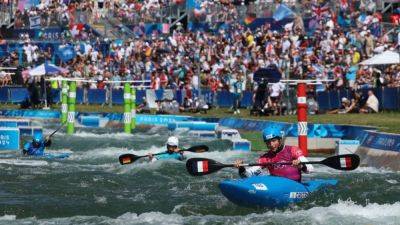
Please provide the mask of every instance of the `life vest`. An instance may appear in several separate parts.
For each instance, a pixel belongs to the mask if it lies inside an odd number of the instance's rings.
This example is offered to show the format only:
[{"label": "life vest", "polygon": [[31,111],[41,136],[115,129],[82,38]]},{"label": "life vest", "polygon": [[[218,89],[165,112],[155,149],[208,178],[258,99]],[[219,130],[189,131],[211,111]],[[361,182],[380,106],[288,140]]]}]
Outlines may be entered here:
[{"label": "life vest", "polygon": [[31,142],[26,143],[24,146],[24,150],[26,150],[28,155],[41,156],[45,155],[44,154],[45,145],[44,141],[40,141],[39,146],[40,147],[34,148]]},{"label": "life vest", "polygon": [[171,153],[165,152],[165,154],[163,154],[155,156],[156,159],[159,160],[165,160],[172,159],[179,160],[183,160],[184,158],[182,154],[174,152],[175,153]]},{"label": "life vest", "polygon": [[[258,163],[268,163],[287,162],[291,162],[298,159],[299,157],[303,156],[303,152],[298,147],[292,146],[284,146],[282,150],[277,153],[270,151],[263,155],[259,158]],[[301,182],[301,170],[298,168],[291,165],[283,165],[275,164],[273,165],[268,165],[267,168],[270,174],[274,176],[278,176],[285,177],[297,181]]]}]

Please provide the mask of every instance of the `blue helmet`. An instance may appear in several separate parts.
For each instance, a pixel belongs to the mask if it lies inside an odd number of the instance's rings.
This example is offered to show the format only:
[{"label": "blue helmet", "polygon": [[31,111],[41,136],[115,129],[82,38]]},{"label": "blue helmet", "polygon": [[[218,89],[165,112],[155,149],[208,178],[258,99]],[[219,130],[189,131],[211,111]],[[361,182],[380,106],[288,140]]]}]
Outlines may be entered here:
[{"label": "blue helmet", "polygon": [[268,129],[264,129],[263,134],[263,138],[264,142],[270,141],[272,139],[277,138],[282,139],[284,134],[284,132],[283,131],[279,131],[275,129],[272,130]]},{"label": "blue helmet", "polygon": [[43,137],[41,133],[35,133],[33,137],[33,141],[38,142],[40,142],[41,141]]}]

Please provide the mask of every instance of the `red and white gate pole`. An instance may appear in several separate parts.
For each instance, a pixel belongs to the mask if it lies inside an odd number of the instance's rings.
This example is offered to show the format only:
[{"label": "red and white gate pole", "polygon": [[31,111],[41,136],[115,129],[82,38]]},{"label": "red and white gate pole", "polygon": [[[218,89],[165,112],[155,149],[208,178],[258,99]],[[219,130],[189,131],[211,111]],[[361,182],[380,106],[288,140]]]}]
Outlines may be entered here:
[{"label": "red and white gate pole", "polygon": [[303,151],[304,156],[308,156],[307,141],[307,101],[306,103],[307,98],[306,94],[307,90],[307,84],[305,83],[298,83],[297,90],[297,105],[298,125],[298,144],[299,148]]}]

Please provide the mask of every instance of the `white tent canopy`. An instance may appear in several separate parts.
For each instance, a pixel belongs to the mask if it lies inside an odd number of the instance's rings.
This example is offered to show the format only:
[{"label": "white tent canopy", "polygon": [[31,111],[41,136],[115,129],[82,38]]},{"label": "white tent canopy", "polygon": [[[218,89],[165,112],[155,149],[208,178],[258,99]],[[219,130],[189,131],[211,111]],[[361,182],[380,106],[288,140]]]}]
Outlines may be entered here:
[{"label": "white tent canopy", "polygon": [[395,64],[400,64],[400,54],[397,52],[391,51],[389,50],[374,56],[360,63],[362,65],[376,65]]},{"label": "white tent canopy", "polygon": [[29,71],[29,75],[32,76],[33,76],[52,75],[60,73],[67,73],[68,71],[68,70],[57,66],[53,64],[47,63],[45,63],[30,70]]}]

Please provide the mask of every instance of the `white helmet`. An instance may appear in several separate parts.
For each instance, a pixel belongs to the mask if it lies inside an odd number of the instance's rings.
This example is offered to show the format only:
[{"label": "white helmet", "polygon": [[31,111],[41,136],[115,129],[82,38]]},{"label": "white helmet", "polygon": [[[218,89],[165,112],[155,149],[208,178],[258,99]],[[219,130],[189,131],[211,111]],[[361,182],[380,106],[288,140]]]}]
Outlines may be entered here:
[{"label": "white helmet", "polygon": [[173,136],[172,136],[170,137],[169,137],[166,144],[172,146],[177,146],[179,145],[179,141],[177,137]]}]

